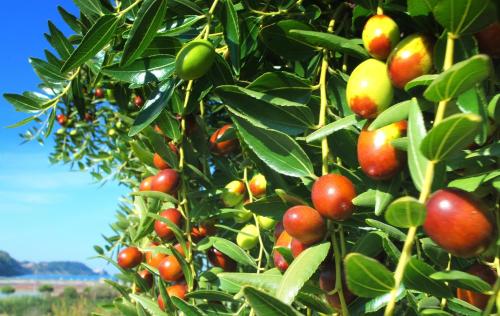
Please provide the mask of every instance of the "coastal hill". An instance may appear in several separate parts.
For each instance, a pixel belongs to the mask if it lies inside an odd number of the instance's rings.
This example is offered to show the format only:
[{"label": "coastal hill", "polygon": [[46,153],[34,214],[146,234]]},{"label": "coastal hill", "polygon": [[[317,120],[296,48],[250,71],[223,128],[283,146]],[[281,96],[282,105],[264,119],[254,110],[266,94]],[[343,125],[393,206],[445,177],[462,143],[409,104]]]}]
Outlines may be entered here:
[{"label": "coastal hill", "polygon": [[7,252],[0,250],[0,277],[5,276],[17,276],[29,274],[40,275],[42,274],[47,275],[106,275],[106,272],[98,272],[94,271],[84,264],[80,262],[66,261],[40,262],[39,263],[23,261],[25,262],[20,262],[11,257]]}]

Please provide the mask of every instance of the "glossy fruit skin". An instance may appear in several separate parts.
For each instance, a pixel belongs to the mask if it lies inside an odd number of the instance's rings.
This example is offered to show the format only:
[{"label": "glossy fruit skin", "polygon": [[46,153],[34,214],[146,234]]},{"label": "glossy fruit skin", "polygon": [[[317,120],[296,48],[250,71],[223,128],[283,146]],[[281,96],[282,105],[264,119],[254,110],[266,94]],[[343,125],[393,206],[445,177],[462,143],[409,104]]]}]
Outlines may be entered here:
[{"label": "glossy fruit skin", "polygon": [[216,249],[212,247],[207,251],[207,255],[208,259],[213,266],[222,268],[224,271],[228,272],[232,272],[236,271],[236,267],[237,265],[235,261],[223,253]]},{"label": "glossy fruit skin", "polygon": [[290,246],[292,254],[294,258],[298,257],[304,250],[308,248],[308,245],[305,244],[301,242],[295,238],[292,238],[291,244]]},{"label": "glossy fruit skin", "polygon": [[144,282],[147,288],[148,289],[152,287],[153,283],[153,275],[147,270],[142,270],[138,272],[138,273],[140,277]]},{"label": "glossy fruit skin", "polygon": [[163,311],[165,311],[165,305],[162,297],[160,293],[157,298],[158,307]]},{"label": "glossy fruit skin", "polygon": [[177,259],[173,255],[169,255],[161,262],[158,268],[158,269],[160,276],[164,281],[173,282],[177,281],[183,277],[183,274],[181,266]]},{"label": "glossy fruit skin", "polygon": [[284,228],[283,223],[284,222],[280,221],[275,224],[273,236],[274,234],[274,239],[277,240],[281,234],[285,229]]},{"label": "glossy fruit skin", "polygon": [[138,95],[134,97],[134,105],[139,108],[141,108],[144,104],[144,102],[141,96]]},{"label": "glossy fruit skin", "polygon": [[95,93],[94,94],[97,99],[101,99],[104,98],[105,94],[104,89],[99,87],[95,89]]},{"label": "glossy fruit skin", "polygon": [[[285,259],[278,251],[274,250],[273,251],[273,259],[275,267],[279,269],[279,270],[283,272],[287,269],[289,265],[287,261]],[[282,231],[282,232],[277,239],[275,243],[276,248],[277,247],[283,247],[291,249],[291,243],[293,238],[285,231]]]},{"label": "glossy fruit skin", "polygon": [[230,139],[219,142],[216,141],[225,134],[224,133],[229,129],[232,128],[232,124],[227,124],[222,127],[216,130],[211,136],[209,141],[210,149],[214,154],[224,156],[229,154],[235,150],[238,146],[238,139]]},{"label": "glossy fruit skin", "polygon": [[389,77],[387,74],[387,68],[386,64],[376,59],[368,59],[357,66],[353,71],[347,83],[346,92],[346,96],[348,104],[351,110],[358,115],[364,118],[374,118],[380,113],[392,104],[393,96],[393,88]]},{"label": "glossy fruit skin", "polygon": [[158,172],[152,181],[151,189],[154,191],[158,191],[170,194],[173,194],[177,188],[179,177],[178,173],[172,169],[166,169]]},{"label": "glossy fruit skin", "polygon": [[[481,309],[485,308],[490,297],[490,295],[488,295],[460,288],[457,288],[456,294],[457,298],[458,298]],[[496,274],[492,269],[485,265],[476,263],[472,266],[465,272],[479,277],[486,282],[493,286],[497,278]]]},{"label": "glossy fruit skin", "polygon": [[[146,263],[151,266],[157,268],[158,268],[162,260],[165,259],[167,255],[163,253],[157,252],[155,253],[151,251],[146,251],[148,252],[145,252]],[[151,244],[153,245],[149,245],[152,247],[156,246],[155,244]]]},{"label": "glossy fruit skin", "polygon": [[253,248],[257,245],[259,232],[256,226],[252,224],[247,224],[249,225],[244,226],[241,230],[237,235],[236,239],[238,246],[246,250],[252,249]]},{"label": "glossy fruit skin", "polygon": [[405,154],[394,147],[391,143],[394,139],[404,136],[406,133],[407,125],[407,121],[402,121],[394,123],[373,131],[369,131],[365,128],[361,132],[358,139],[357,150],[358,161],[363,172],[368,176],[376,180],[386,180],[391,178],[398,173],[404,164],[404,160]]},{"label": "glossy fruit skin", "polygon": [[215,50],[211,42],[207,40],[194,40],[182,46],[182,48],[178,53],[176,57],[175,67],[177,75],[182,79],[187,80],[192,80],[197,79],[206,74],[211,67],[215,59]]},{"label": "glossy fruit skin", "polygon": [[232,181],[226,185],[224,191],[221,196],[223,202],[225,206],[229,207],[233,207],[239,204],[244,200],[245,196],[246,189],[245,184],[241,181],[237,180],[233,180],[235,181]]},{"label": "glossy fruit skin", "polygon": [[187,289],[187,284],[183,282],[176,284],[170,286],[166,288],[167,293],[169,296],[170,297],[174,296],[179,298],[183,300],[185,300],[188,288]]},{"label": "glossy fruit skin", "polygon": [[124,269],[129,269],[133,268],[137,266],[141,263],[143,259],[143,255],[142,252],[140,252],[138,248],[134,247],[127,247],[119,252],[117,262],[120,267]]},{"label": "glossy fruit skin", "polygon": [[146,178],[140,183],[139,191],[150,191],[152,188],[152,182],[154,178],[154,176],[150,176]]},{"label": "glossy fruit skin", "polygon": [[267,182],[265,177],[261,174],[257,174],[250,180],[249,185],[250,191],[254,197],[258,198],[263,196],[266,194]]},{"label": "glossy fruit skin", "polygon": [[475,34],[479,47],[480,52],[487,54],[493,57],[500,57],[500,21],[495,21],[497,22],[491,24]]},{"label": "glossy fruit skin", "polygon": [[[319,283],[320,287],[323,291],[328,292],[332,291],[335,287],[335,281],[336,279],[335,272],[330,269],[321,270],[320,274]],[[341,309],[341,304],[339,295],[337,293],[330,295],[326,295],[327,301],[333,308],[337,309]],[[342,282],[342,286],[344,298],[347,304],[353,301],[357,297],[352,293],[350,292],[344,281]],[[345,278],[342,279],[345,280]]]},{"label": "glossy fruit skin", "polygon": [[469,257],[476,256],[485,250],[489,244],[493,236],[494,227],[492,222],[487,213],[486,209],[480,201],[476,200],[474,196],[467,192],[462,190],[451,188],[446,188],[435,192],[429,199],[426,205],[427,209],[427,215],[423,226],[424,230],[431,239],[443,249],[458,257]]},{"label": "glossy fruit skin", "polygon": [[308,206],[302,205],[298,205],[288,209],[283,216],[283,225],[288,234],[305,244],[311,244],[320,241],[326,233],[326,223],[319,213],[314,209]]},{"label": "glossy fruit skin", "polygon": [[259,228],[263,229],[264,230],[269,230],[275,227],[276,222],[273,218],[269,217],[262,216],[258,215],[257,218],[259,224]]},{"label": "glossy fruit skin", "polygon": [[191,236],[193,240],[198,241],[205,237],[213,235],[216,233],[217,229],[212,222],[206,222],[198,225],[198,227],[192,227],[191,232]]},{"label": "glossy fruit skin", "polygon": [[413,34],[403,39],[393,50],[387,61],[389,76],[393,85],[398,88],[403,89],[408,82],[422,75],[428,74],[432,70],[433,62],[432,56],[433,50],[433,43],[430,38],[420,34]]},{"label": "glossy fruit skin", "polygon": [[58,114],[56,120],[57,118],[57,122],[62,126],[65,126],[67,124],[68,120],[67,116],[64,114]]},{"label": "glossy fruit skin", "polygon": [[344,220],[350,217],[354,209],[352,201],[356,196],[356,191],[354,185],[347,177],[337,174],[327,174],[316,180],[312,187],[311,196],[314,207],[322,216],[334,220]]},{"label": "glossy fruit skin", "polygon": [[[156,220],[154,224],[154,229],[157,235],[162,239],[166,241],[173,239],[175,236],[172,230],[168,226],[167,224],[161,221]],[[181,226],[182,219],[182,215],[176,208],[170,208],[163,211],[158,215],[169,220],[179,227]]]},{"label": "glossy fruit skin", "polygon": [[372,57],[381,60],[385,60],[399,41],[400,37],[400,33],[398,25],[389,17],[383,14],[379,14],[371,17],[365,24],[362,34],[362,39],[365,48]]},{"label": "glossy fruit skin", "polygon": [[169,164],[165,161],[163,159],[159,154],[155,153],[154,152],[153,159],[153,163],[156,168],[161,170],[168,169],[170,168]]}]

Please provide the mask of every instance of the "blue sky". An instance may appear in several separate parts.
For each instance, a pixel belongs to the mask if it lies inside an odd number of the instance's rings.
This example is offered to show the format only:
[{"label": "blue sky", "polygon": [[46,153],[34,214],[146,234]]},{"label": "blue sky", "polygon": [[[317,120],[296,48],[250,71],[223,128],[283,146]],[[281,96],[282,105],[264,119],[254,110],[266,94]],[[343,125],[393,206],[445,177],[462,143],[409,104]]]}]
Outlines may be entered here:
[{"label": "blue sky", "polygon": [[[25,114],[16,112],[2,97],[0,101],[0,250],[8,251],[13,257],[19,260],[41,261],[58,260],[72,260],[81,261],[93,268],[105,267],[104,261],[87,259],[94,254],[92,245],[103,243],[101,233],[106,234],[110,232],[108,224],[113,221],[117,203],[120,196],[127,193],[125,188],[109,182],[103,188],[94,183],[89,175],[76,171],[69,171],[69,165],[51,165],[47,159],[53,144],[50,140],[43,147],[36,142],[20,145],[21,140],[18,134],[26,128],[10,129],[4,128],[26,117]],[[28,62],[29,57],[43,58],[43,49],[50,47],[42,34],[48,30],[47,21],[50,19],[68,35],[69,31],[57,12],[57,5],[61,5],[73,13],[77,13],[76,7],[71,0],[45,0],[43,1],[4,1],[0,13],[0,28],[2,45],[0,51],[0,92],[20,93],[26,90],[35,91],[39,81]]]}]

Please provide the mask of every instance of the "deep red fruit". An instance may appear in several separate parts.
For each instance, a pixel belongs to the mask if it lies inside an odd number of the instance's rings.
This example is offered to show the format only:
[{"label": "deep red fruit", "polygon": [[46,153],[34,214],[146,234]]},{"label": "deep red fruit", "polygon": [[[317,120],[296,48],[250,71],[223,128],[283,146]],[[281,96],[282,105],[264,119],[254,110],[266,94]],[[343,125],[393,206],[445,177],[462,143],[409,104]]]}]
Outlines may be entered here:
[{"label": "deep red fruit", "polygon": [[170,168],[169,164],[165,161],[163,159],[159,154],[155,153],[153,156],[153,163],[156,168],[161,170],[165,169],[169,169]]},{"label": "deep red fruit", "polygon": [[445,250],[458,257],[470,257],[478,255],[486,249],[493,236],[493,225],[486,212],[486,208],[469,193],[458,189],[447,188],[435,192],[430,198],[427,203],[427,215],[423,227],[425,231],[433,241]]},{"label": "deep red fruit", "polygon": [[143,258],[143,254],[140,252],[138,248],[134,247],[128,247],[124,249],[118,254],[118,264],[121,268],[125,269],[129,269],[133,268],[137,266],[141,263]]},{"label": "deep red fruit", "polygon": [[308,246],[302,243],[298,240],[296,238],[292,238],[291,244],[290,246],[292,254],[294,258],[298,257],[304,250],[308,248]]},{"label": "deep red fruit", "polygon": [[314,184],[312,188],[311,198],[315,208],[322,216],[334,220],[344,220],[350,217],[354,209],[352,202],[356,195],[356,192],[353,184],[347,177],[337,174],[329,174],[320,177]]},{"label": "deep red fruit", "polygon": [[66,115],[64,114],[58,114],[57,117],[57,121],[61,126],[65,126],[66,125],[68,120]]},{"label": "deep red fruit", "polygon": [[[172,230],[168,226],[167,224],[157,219],[154,224],[154,229],[158,236],[165,241],[173,239],[175,236]],[[173,208],[169,208],[161,212],[159,215],[164,218],[169,220],[173,223],[179,227],[182,221],[182,215],[177,209]]]},{"label": "deep red fruit", "polygon": [[209,141],[210,145],[210,150],[215,154],[223,156],[227,155],[236,149],[238,145],[238,139],[231,139],[218,142],[216,141],[220,138],[225,134],[228,129],[232,128],[232,124],[227,124],[215,131],[211,136]]},{"label": "deep red fruit", "polygon": [[[336,275],[335,277],[335,272],[329,269],[321,271],[319,281],[320,287],[323,291],[328,292],[332,291],[335,287]],[[326,295],[328,301],[330,305],[336,309],[341,309],[341,304],[339,294],[335,293],[336,294]],[[345,278],[343,278],[342,286],[344,298],[347,304],[348,304],[354,300],[356,296],[352,293],[349,290],[344,282]]]},{"label": "deep red fruit", "polygon": [[84,120],[88,122],[92,122],[94,119],[94,115],[91,113],[87,113],[89,112],[85,113],[84,118]]},{"label": "deep red fruit", "polygon": [[206,222],[198,225],[198,227],[192,227],[191,232],[191,236],[193,240],[198,241],[205,237],[213,235],[216,233],[217,229],[212,222]]},{"label": "deep red fruit", "polygon": [[[285,259],[278,251],[274,250],[273,251],[273,258],[274,264],[279,270],[283,272],[287,269],[289,264],[288,263]],[[275,244],[276,247],[283,247],[291,249],[291,247],[292,237],[285,231],[283,231],[279,236]]]},{"label": "deep red fruit", "polygon": [[223,253],[216,249],[212,247],[207,251],[207,255],[208,259],[213,266],[219,267],[228,272],[232,272],[236,271],[236,262]]},{"label": "deep red fruit", "polygon": [[150,176],[146,178],[140,183],[139,191],[148,191],[152,190],[152,182],[154,178],[154,176]]},{"label": "deep red fruit", "polygon": [[164,311],[165,311],[165,305],[162,297],[161,294],[159,294],[157,300],[158,305],[161,310]]},{"label": "deep red fruit", "polygon": [[368,176],[377,180],[384,180],[389,179],[399,172],[404,163],[404,153],[394,147],[391,143],[393,140],[402,136],[406,133],[407,121],[401,121],[378,129],[373,131],[369,131],[365,128],[361,132],[358,139],[357,150],[358,161],[363,172]]},{"label": "deep red fruit", "polygon": [[151,189],[154,191],[158,191],[170,194],[174,194],[177,187],[179,177],[177,172],[172,169],[166,169],[158,172],[154,179],[152,180],[152,184]]},{"label": "deep red fruit", "polygon": [[496,21],[496,22],[488,26],[475,34],[475,36],[478,42],[480,52],[487,54],[493,57],[500,57],[500,21]]},{"label": "deep red fruit", "polygon": [[283,222],[281,221],[280,221],[275,225],[274,232],[274,238],[276,241],[284,230]]},{"label": "deep red fruit", "polygon": [[173,255],[169,255],[161,262],[158,268],[159,272],[161,278],[166,281],[171,282],[177,281],[183,277],[183,274],[181,266],[177,259]]},{"label": "deep red fruit", "polygon": [[142,271],[138,272],[139,276],[144,282],[146,286],[147,289],[151,288],[153,284],[153,275],[147,270],[140,270]]},{"label": "deep red fruit", "polygon": [[102,88],[96,88],[95,91],[95,97],[98,99],[104,98],[105,94],[104,89]]},{"label": "deep red fruit", "polygon": [[326,233],[326,226],[325,222],[319,213],[313,208],[303,205],[299,205],[291,208],[286,211],[283,217],[283,221],[284,227],[288,234],[294,238],[305,244],[311,244],[320,241]]},{"label": "deep red fruit", "polygon": [[136,107],[141,108],[144,104],[144,102],[141,96],[137,95],[134,99],[134,103]]},{"label": "deep red fruit", "polygon": [[185,297],[188,289],[186,283],[182,282],[174,285],[169,286],[166,290],[169,296],[170,297],[174,296],[179,298],[183,300],[185,300]]},{"label": "deep red fruit", "polygon": [[[490,295],[488,295],[460,288],[457,288],[457,298],[458,298],[481,309],[485,308],[490,297]],[[479,277],[491,285],[495,283],[497,277],[495,273],[492,269],[485,265],[479,264],[473,264],[466,272]]]}]

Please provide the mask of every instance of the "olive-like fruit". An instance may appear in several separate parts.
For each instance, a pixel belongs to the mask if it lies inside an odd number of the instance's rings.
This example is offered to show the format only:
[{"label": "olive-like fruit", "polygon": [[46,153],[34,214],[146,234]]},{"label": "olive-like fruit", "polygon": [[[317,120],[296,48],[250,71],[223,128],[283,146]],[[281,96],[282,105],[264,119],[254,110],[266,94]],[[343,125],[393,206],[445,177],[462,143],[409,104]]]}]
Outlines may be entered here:
[{"label": "olive-like fruit", "polygon": [[139,190],[142,191],[148,191],[152,190],[152,182],[154,178],[154,176],[150,176],[146,178],[140,183]]},{"label": "olive-like fruit", "polygon": [[110,103],[115,104],[116,102],[114,91],[113,89],[106,89],[105,92],[107,101]]},{"label": "olive-like fruit", "polygon": [[414,34],[405,38],[394,48],[387,61],[389,76],[393,85],[398,88],[403,89],[408,82],[422,75],[428,74],[432,70],[433,60],[432,62],[433,43],[430,38],[420,34]]},{"label": "olive-like fruit", "polygon": [[171,297],[175,296],[183,300],[185,300],[186,295],[187,291],[188,290],[187,285],[185,282],[180,282],[182,283],[175,284],[170,286],[166,288],[167,294]]},{"label": "olive-like fruit", "polygon": [[233,216],[234,219],[236,223],[244,223],[249,221],[253,217],[253,213],[243,207],[238,210],[238,212],[235,212]]},{"label": "olive-like fruit", "polygon": [[79,133],[78,132],[76,129],[72,129],[74,130],[71,130],[69,134],[71,135],[69,136],[75,136]]},{"label": "olive-like fruit", "polygon": [[177,188],[179,177],[178,173],[172,169],[165,169],[159,171],[155,177],[153,178],[152,183],[151,189],[154,191],[158,191],[170,194],[173,194]]},{"label": "olive-like fruit", "polygon": [[261,174],[258,174],[253,177],[252,178],[249,183],[250,192],[251,192],[253,196],[258,198],[264,196],[266,192],[267,184],[267,182],[265,176]]},{"label": "olive-like fruit", "polygon": [[108,136],[113,137],[117,134],[117,133],[116,129],[112,128],[108,130]]},{"label": "olive-like fruit", "polygon": [[246,189],[245,185],[242,181],[236,180],[229,182],[225,187],[223,192],[221,196],[223,202],[225,206],[230,207],[236,206],[242,202],[245,196]]},{"label": "olive-like fruit", "polygon": [[184,45],[177,55],[175,62],[175,69],[177,74],[181,79],[188,80],[192,80],[197,79],[206,74],[213,64],[216,55],[215,50],[211,42],[201,39],[203,40],[194,40]]},{"label": "olive-like fruit", "polygon": [[139,251],[139,249],[135,247],[127,247],[119,252],[117,262],[120,267],[124,269],[129,269],[133,268],[137,266],[141,263],[143,259],[143,255],[141,251]]},{"label": "olive-like fruit", "polygon": [[161,278],[165,281],[172,282],[177,281],[183,277],[183,274],[181,266],[179,262],[174,255],[169,255],[161,262],[158,268],[159,273]]},{"label": "olive-like fruit", "polygon": [[353,184],[347,177],[337,174],[328,174],[320,177],[313,185],[311,193],[311,196],[314,207],[322,216],[334,220],[344,220],[350,217],[354,209],[352,202],[356,195],[356,192]]},{"label": "olive-like fruit", "polygon": [[153,158],[153,163],[156,168],[161,170],[168,169],[170,168],[169,164],[165,161],[163,159],[158,153],[154,153]]},{"label": "olive-like fruit", "polygon": [[[328,269],[320,272],[319,284],[321,289],[326,292],[330,292],[335,289],[336,278],[335,271]],[[328,302],[333,308],[337,309],[341,309],[341,304],[339,295],[340,294],[337,293],[329,295],[327,293],[326,297]],[[345,283],[345,278],[343,278],[342,283],[343,296],[347,304],[353,301],[357,297],[352,293],[351,293]]]},{"label": "olive-like fruit", "polygon": [[94,93],[95,97],[95,98],[100,99],[104,98],[105,94],[104,89],[100,87],[96,88]]},{"label": "olive-like fruit", "polygon": [[[158,236],[162,239],[166,241],[173,239],[175,236],[173,232],[166,223],[159,220],[156,220],[154,224],[154,229]],[[163,211],[159,214],[161,217],[169,220],[173,223],[179,227],[182,221],[182,215],[176,208],[170,208]]]},{"label": "olive-like fruit", "polygon": [[150,271],[146,270],[142,270],[138,272],[139,277],[144,281],[144,285],[145,284],[147,289],[151,288],[153,284],[153,276]]},{"label": "olive-like fruit", "polygon": [[477,40],[480,52],[487,54],[493,57],[500,57],[500,21],[495,21],[497,22],[493,23],[476,33],[475,36]]},{"label": "olive-like fruit", "polygon": [[392,104],[393,96],[393,88],[389,77],[387,74],[387,68],[386,64],[376,59],[368,59],[357,66],[353,71],[347,82],[346,93],[347,102],[351,110],[358,115],[364,118],[374,118]]},{"label": "olive-like fruit", "polygon": [[259,227],[265,230],[269,230],[273,228],[275,226],[276,222],[273,218],[262,216],[258,215],[257,218],[259,225]]},{"label": "olive-like fruit", "polygon": [[224,271],[231,272],[236,271],[236,262],[232,259],[226,255],[215,248],[211,247],[207,252],[207,255],[208,259],[213,266],[222,268]]},{"label": "olive-like fruit", "polygon": [[470,193],[459,189],[449,188],[435,191],[426,203],[427,213],[423,227],[428,236],[438,245],[445,250],[458,257],[470,257],[478,255],[487,248],[493,236],[494,227],[492,222],[487,213],[486,207]]},{"label": "olive-like fruit", "polygon": [[311,244],[320,241],[324,236],[326,232],[326,225],[324,220],[316,210],[308,206],[302,205],[290,207],[283,216],[283,222],[285,230],[288,234],[305,244]]},{"label": "olive-like fruit", "polygon": [[[479,308],[480,309],[484,309],[486,306],[491,295],[488,295],[470,290],[459,288],[457,288],[456,296],[460,299]],[[466,272],[473,275],[477,276],[486,282],[493,286],[496,281],[497,277],[494,271],[489,267],[485,265],[481,264],[473,264]]]},{"label": "olive-like fruit", "polygon": [[[146,251],[148,252],[145,252],[146,263],[151,266],[157,268],[158,268],[161,262],[167,255],[163,253],[151,251]],[[150,247],[154,247],[158,245],[155,244],[151,244]]]},{"label": "olive-like fruit", "polygon": [[237,235],[236,239],[238,246],[246,250],[252,249],[253,248],[257,245],[259,232],[257,227],[256,226],[252,224],[247,224],[249,225],[244,226]]},{"label": "olive-like fruit", "polygon": [[64,114],[58,114],[56,120],[57,118],[57,122],[62,126],[65,126],[67,124],[68,120],[67,116]]},{"label": "olive-like fruit", "polygon": [[362,32],[362,39],[365,48],[372,57],[381,60],[385,60],[399,41],[400,37],[400,33],[398,25],[389,16],[382,14],[378,14],[371,17],[366,23]]},{"label": "olive-like fruit", "polygon": [[227,155],[235,150],[238,146],[238,140],[234,138],[235,139],[227,139],[220,141],[217,140],[222,137],[227,131],[228,129],[233,128],[232,124],[227,124],[222,127],[216,130],[211,136],[209,141],[210,149],[213,153],[219,155],[223,156]]},{"label": "olive-like fruit", "polygon": [[141,108],[144,104],[144,102],[141,96],[138,95],[134,97],[134,103],[136,107]]},{"label": "olive-like fruit", "polygon": [[358,161],[363,172],[368,176],[377,180],[385,180],[391,178],[400,170],[404,163],[405,153],[395,148],[391,143],[395,139],[406,135],[407,121],[400,121],[369,132],[366,128],[361,131],[358,139],[357,152]]}]

